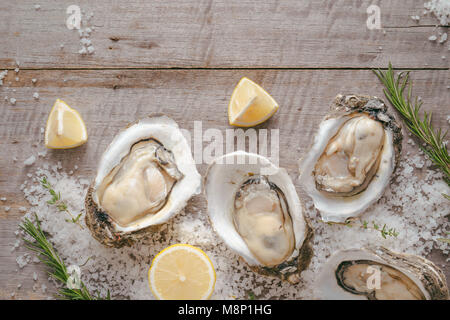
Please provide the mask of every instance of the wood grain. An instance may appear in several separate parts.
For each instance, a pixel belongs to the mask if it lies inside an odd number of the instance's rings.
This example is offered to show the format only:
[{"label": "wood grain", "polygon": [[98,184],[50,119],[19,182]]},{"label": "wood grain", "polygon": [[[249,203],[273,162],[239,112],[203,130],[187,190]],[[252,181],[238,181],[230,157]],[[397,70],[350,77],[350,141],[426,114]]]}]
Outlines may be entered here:
[{"label": "wood grain", "polygon": [[[434,17],[425,16],[417,24],[409,16],[422,14],[424,0],[397,1],[393,0],[324,0],[320,1],[276,0],[265,1],[243,0],[215,0],[164,1],[130,0],[125,3],[115,0],[90,1],[82,0],[77,2],[86,13],[95,13],[89,24],[96,27],[90,38],[95,48],[95,54],[83,56],[78,54],[80,38],[77,31],[67,29],[65,22],[67,18],[66,8],[74,2],[70,0],[55,1],[49,0],[39,0],[40,10],[34,10],[35,1],[1,1],[0,6],[0,35],[1,41],[0,68],[15,68],[15,60],[19,61],[22,68],[158,68],[162,67],[207,68],[351,68],[386,67],[390,60],[398,68],[449,68],[448,44],[432,43],[426,39],[439,31],[434,26],[439,22]],[[367,15],[366,10],[373,3],[381,8],[381,30],[369,30],[366,26]],[[441,30],[447,32],[448,27]]]},{"label": "wood grain", "polygon": [[[227,118],[227,105],[233,89],[242,76],[246,76],[261,84],[277,100],[281,107],[275,116],[257,128],[280,128],[280,165],[286,168],[292,177],[296,176],[298,159],[305,153],[321,119],[327,112],[331,101],[337,93],[366,93],[383,97],[382,88],[375,76],[369,70],[35,70],[21,70],[18,75],[20,80],[16,83],[14,71],[7,76],[6,82],[12,84],[0,88],[0,196],[8,198],[6,202],[0,204],[0,285],[0,298],[10,298],[10,293],[16,291],[16,298],[43,298],[40,288],[35,292],[31,289],[33,285],[32,274],[37,271],[39,277],[38,284],[44,283],[52,290],[52,286],[48,284],[42,266],[32,265],[17,271],[16,254],[9,251],[16,238],[14,234],[22,214],[18,207],[28,206],[19,187],[43,160],[41,157],[33,167],[24,167],[23,161],[43,149],[41,128],[45,125],[46,118],[55,99],[60,97],[80,112],[86,122],[89,134],[89,142],[84,146],[71,150],[49,151],[45,161],[52,163],[61,161],[63,168],[68,171],[78,164],[77,175],[91,179],[94,175],[101,154],[117,132],[129,122],[155,112],[162,112],[172,117],[182,128],[193,130],[194,120],[201,120],[204,130],[209,128],[228,129]],[[446,89],[448,70],[421,70],[411,73],[414,84],[414,94],[422,97],[426,108],[434,111],[434,124],[443,128],[448,128],[447,116],[449,112],[450,90]],[[450,268],[441,255],[435,254],[430,257],[443,268],[450,280]],[[204,199],[200,196],[194,201],[196,207],[204,211]],[[18,99],[13,106],[2,98],[6,95]],[[205,174],[206,164],[198,165],[200,173]],[[414,147],[404,143],[404,153]],[[3,209],[4,205],[13,207],[7,214]],[[32,95],[39,91],[40,99],[36,101]],[[22,289],[16,290],[18,283],[23,283]],[[31,78],[37,78],[37,83],[33,86]],[[302,197],[300,186],[296,185]],[[27,252],[23,247],[20,252]]]}]

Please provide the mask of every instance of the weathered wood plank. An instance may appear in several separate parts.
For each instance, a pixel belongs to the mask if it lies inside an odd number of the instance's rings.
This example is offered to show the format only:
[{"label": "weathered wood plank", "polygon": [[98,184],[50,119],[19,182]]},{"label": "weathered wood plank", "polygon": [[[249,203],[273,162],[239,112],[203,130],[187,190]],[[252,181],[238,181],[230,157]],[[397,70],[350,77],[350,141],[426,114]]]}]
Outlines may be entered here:
[{"label": "weathered wood plank", "polygon": [[[126,3],[110,0],[92,2],[85,0],[77,2],[86,13],[95,13],[90,23],[95,29],[90,38],[95,48],[95,54],[82,56],[78,52],[80,45],[78,32],[66,29],[66,7],[74,3],[69,0],[60,1],[40,0],[41,10],[34,10],[35,1],[22,1],[3,1],[0,5],[0,37],[2,41],[0,53],[0,68],[14,68],[17,59],[22,67],[32,68],[179,67],[253,67],[302,68],[332,67],[347,68],[385,67],[391,60],[395,67],[410,68],[448,68],[448,48],[448,43],[442,45],[426,40],[430,35],[437,34],[434,25],[438,23],[434,17],[426,16],[418,24],[409,17],[422,13],[424,0],[409,0],[405,1],[385,0],[371,1],[367,0],[351,1],[338,0],[308,1],[286,0],[256,1],[252,0],[164,1],[131,0]],[[382,30],[369,30],[366,26],[367,15],[366,10],[372,4],[380,5]]]},{"label": "weathered wood plank", "polygon": [[[19,188],[30,172],[34,172],[42,158],[32,167],[24,167],[23,161],[43,149],[41,129],[44,125],[49,111],[55,99],[60,98],[79,110],[86,122],[89,133],[89,141],[85,146],[71,150],[49,151],[45,161],[53,163],[60,161],[68,171],[78,164],[77,175],[92,179],[101,154],[119,129],[138,118],[154,112],[163,112],[174,118],[182,128],[193,130],[194,120],[201,120],[204,130],[210,128],[227,129],[227,103],[234,87],[242,76],[247,76],[263,85],[281,105],[280,109],[274,117],[258,128],[280,128],[280,165],[286,168],[294,178],[297,173],[297,160],[307,150],[318,124],[326,113],[331,101],[337,93],[368,93],[382,97],[382,89],[377,79],[369,70],[191,70],[131,70],[77,71],[63,70],[27,71],[21,70],[18,75],[20,80],[16,83],[14,71],[8,75],[5,86],[0,88],[0,195],[8,200],[0,203],[0,294],[0,298],[10,298],[10,292],[17,291],[17,298],[38,298],[43,296],[39,289],[35,292],[31,289],[34,283],[32,279],[33,271],[39,274],[39,283],[46,283],[42,265],[32,265],[16,272],[15,253],[10,252],[11,245],[17,239],[14,233],[22,215],[18,207],[28,206]],[[422,97],[426,108],[434,111],[434,124],[444,128],[448,127],[447,116],[449,112],[450,90],[446,89],[448,71],[443,70],[427,71],[413,71],[414,93]],[[194,201],[196,207],[204,209],[204,199],[200,196]],[[4,96],[17,98],[16,104],[12,105],[4,100]],[[443,256],[435,255],[431,258],[442,266]],[[206,164],[198,165],[201,174],[205,174]],[[450,266],[446,264],[444,270],[450,279]],[[40,98],[37,102],[31,95],[39,91]],[[404,143],[404,153],[414,147]],[[13,207],[7,214],[3,209],[4,205]],[[23,284],[22,290],[16,290],[18,282]],[[36,86],[31,83],[32,77],[38,79]]]}]

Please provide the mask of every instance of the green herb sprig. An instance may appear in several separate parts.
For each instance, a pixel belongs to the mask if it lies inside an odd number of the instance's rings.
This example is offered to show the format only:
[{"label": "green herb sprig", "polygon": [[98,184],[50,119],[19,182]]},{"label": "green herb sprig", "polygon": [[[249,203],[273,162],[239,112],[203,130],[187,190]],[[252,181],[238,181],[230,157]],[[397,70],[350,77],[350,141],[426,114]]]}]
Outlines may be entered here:
[{"label": "green herb sprig", "polygon": [[[447,132],[443,133],[441,129],[436,130],[431,123],[432,117],[432,112],[423,111],[423,119],[420,118],[419,112],[423,103],[419,101],[417,97],[413,100],[412,95],[412,85],[409,80],[409,72],[400,72],[396,78],[391,63],[389,63],[388,71],[384,72],[379,69],[373,71],[385,87],[384,92],[386,97],[392,105],[402,116],[408,130],[418,138],[424,145],[419,145],[422,150],[443,173],[445,182],[450,186],[450,159],[447,148],[444,142]],[[450,200],[448,195],[443,196]],[[408,88],[407,94],[404,92]]]},{"label": "green herb sprig", "polygon": [[374,221],[372,221],[372,227],[369,226],[369,222],[364,220],[365,221],[353,220],[348,220],[345,224],[346,226],[351,227],[355,224],[364,229],[370,229],[378,231],[383,238],[387,240],[387,237],[398,237],[399,233],[395,228],[389,228],[385,223],[382,228]]},{"label": "green herb sprig", "polygon": [[70,219],[66,219],[67,222],[71,222],[76,224],[80,226],[80,228],[84,229],[82,225],[79,222],[80,217],[81,219],[82,213],[79,213],[76,217],[72,215],[68,208],[67,204],[61,199],[61,195],[60,192],[56,192],[53,188],[51,184],[48,182],[46,177],[44,176],[40,181],[41,185],[46,189],[47,189],[52,197],[52,199],[47,201],[48,205],[53,205],[61,212],[66,212],[70,217]]},{"label": "green herb sprig", "polygon": [[70,275],[67,270],[66,265],[52,245],[47,239],[41,228],[37,215],[35,215],[35,223],[26,217],[23,224],[19,225],[20,228],[35,241],[31,241],[25,238],[23,240],[28,248],[36,253],[41,262],[45,264],[49,269],[48,274],[53,278],[63,284],[63,288],[59,289],[58,294],[60,298],[71,300],[111,300],[109,289],[106,298],[102,298],[98,293],[96,296],[91,295],[82,281],[80,281],[80,289],[70,289],[67,285]]}]

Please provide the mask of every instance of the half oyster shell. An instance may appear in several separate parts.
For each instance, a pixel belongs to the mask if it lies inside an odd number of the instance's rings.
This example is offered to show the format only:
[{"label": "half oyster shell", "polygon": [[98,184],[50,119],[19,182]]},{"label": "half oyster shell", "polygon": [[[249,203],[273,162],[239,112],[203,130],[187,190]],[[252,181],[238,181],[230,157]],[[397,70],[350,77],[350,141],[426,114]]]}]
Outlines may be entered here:
[{"label": "half oyster shell", "polygon": [[338,95],[334,101],[331,112],[321,123],[310,150],[306,156],[299,162],[300,180],[305,190],[311,197],[315,206],[321,213],[322,220],[326,222],[344,222],[349,218],[356,217],[381,197],[390,180],[400,156],[402,136],[400,127],[395,120],[393,116],[387,113],[387,108],[382,100],[375,97],[356,95]]},{"label": "half oyster shell", "polygon": [[276,167],[266,158],[256,154],[237,151],[215,159],[208,169],[204,182],[210,220],[215,230],[225,243],[234,251],[255,271],[264,275],[277,277],[295,284],[299,279],[299,273],[308,266],[313,253],[309,243],[313,235],[312,230],[303,214],[303,208],[293,184],[286,170]]},{"label": "half oyster shell", "polygon": [[362,299],[375,300],[448,300],[449,294],[445,277],[442,271],[430,261],[418,256],[393,252],[383,247],[372,247],[361,249],[351,249],[336,252],[325,264],[318,279],[318,287],[320,298],[337,300],[342,299],[358,300]]},{"label": "half oyster shell", "polygon": [[85,204],[86,208],[86,223],[93,235],[98,241],[107,246],[120,247],[124,245],[129,245],[136,240],[144,237],[147,232],[156,231],[161,224],[166,222],[172,217],[183,209],[190,198],[201,191],[201,177],[198,173],[188,144],[175,122],[166,116],[155,116],[143,119],[131,124],[117,135],[103,154],[99,164],[97,174],[87,193]]}]

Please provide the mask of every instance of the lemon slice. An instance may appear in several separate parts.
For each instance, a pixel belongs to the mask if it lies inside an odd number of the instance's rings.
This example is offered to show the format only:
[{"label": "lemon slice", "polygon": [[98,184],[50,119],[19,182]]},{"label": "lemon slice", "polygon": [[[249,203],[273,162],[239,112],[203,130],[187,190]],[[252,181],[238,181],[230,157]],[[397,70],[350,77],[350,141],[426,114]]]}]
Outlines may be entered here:
[{"label": "lemon slice", "polygon": [[228,109],[228,116],[230,125],[242,127],[251,127],[259,124],[270,118],[278,109],[278,104],[262,87],[245,77],[243,77],[235,88],[231,97]]},{"label": "lemon slice", "polygon": [[87,140],[87,130],[81,115],[75,110],[69,107],[64,101],[57,99],[49,115],[47,122],[45,133],[45,144],[47,148],[58,149],[64,149],[73,148],[84,144]]},{"label": "lemon slice", "polygon": [[175,244],[163,250],[154,258],[148,273],[148,278],[150,287],[153,294],[157,299],[164,300],[204,300],[209,298],[213,292],[216,279],[215,271],[212,263],[208,256],[200,249],[187,244]]}]

